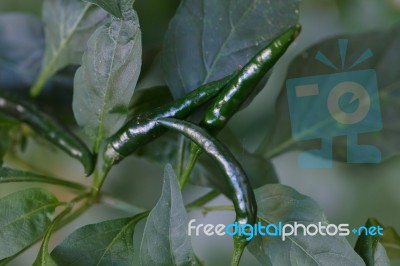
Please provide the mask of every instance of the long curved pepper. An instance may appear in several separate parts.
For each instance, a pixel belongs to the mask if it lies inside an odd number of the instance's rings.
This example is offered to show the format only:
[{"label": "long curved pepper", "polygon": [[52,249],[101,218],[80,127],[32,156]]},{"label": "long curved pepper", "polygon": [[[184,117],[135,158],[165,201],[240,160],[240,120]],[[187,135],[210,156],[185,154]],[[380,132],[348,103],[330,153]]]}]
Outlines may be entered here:
[{"label": "long curved pepper", "polygon": [[198,126],[186,121],[172,118],[160,118],[155,122],[169,129],[174,130],[184,135],[194,142],[216,161],[221,169],[226,173],[226,182],[229,186],[231,191],[231,198],[233,202],[237,216],[237,221],[241,224],[253,224],[256,220],[257,208],[254,193],[247,176],[239,163],[234,156],[223,144],[213,137],[206,131]]},{"label": "long curved pepper", "polygon": [[171,117],[184,118],[191,114],[198,107],[217,95],[233,76],[235,72],[225,78],[203,85],[181,98],[147,113],[136,116],[131,120],[107,141],[108,143],[103,157],[106,165],[110,166],[115,164],[122,160],[125,157],[131,154],[139,147],[155,139],[167,131],[167,129],[157,124],[155,120],[164,117]]},{"label": "long curved pepper", "polygon": [[38,134],[62,150],[70,156],[80,161],[84,167],[85,175],[88,176],[93,172],[95,164],[95,160],[93,155],[84,143],[71,132],[67,131],[61,124],[49,115],[40,110],[36,107],[26,102],[20,102],[8,95],[6,95],[0,92],[0,112],[9,117],[27,124]]},{"label": "long curved pepper", "polygon": [[[247,177],[240,164],[233,155],[223,144],[213,137],[205,130],[198,126],[186,121],[170,118],[159,118],[157,123],[169,129],[174,130],[186,136],[216,161],[225,174],[225,178],[231,192],[230,197],[233,203],[236,214],[236,220],[239,225],[251,224],[251,225],[255,224],[257,217],[257,205],[254,192]],[[238,263],[245,247],[248,243],[245,235],[234,235],[234,243],[235,249],[233,258],[234,266]]]},{"label": "long curved pepper", "polygon": [[[241,107],[243,103],[247,100],[256,86],[281,57],[298,35],[301,29],[301,25],[295,25],[275,39],[259,52],[235,75],[218,95],[214,103],[208,108],[200,125],[215,136],[228,122]],[[201,149],[192,142],[190,146],[190,152],[187,165],[182,176],[181,184],[183,187],[188,180],[197,160],[201,153]]]},{"label": "long curved pepper", "polygon": [[290,45],[300,33],[301,27],[300,25],[295,25],[275,39],[259,52],[235,75],[218,95],[213,105],[208,108],[200,125],[205,128],[210,132],[215,134],[224,127],[229,120],[240,108],[250,95],[256,86],[266,74],[284,54]]}]

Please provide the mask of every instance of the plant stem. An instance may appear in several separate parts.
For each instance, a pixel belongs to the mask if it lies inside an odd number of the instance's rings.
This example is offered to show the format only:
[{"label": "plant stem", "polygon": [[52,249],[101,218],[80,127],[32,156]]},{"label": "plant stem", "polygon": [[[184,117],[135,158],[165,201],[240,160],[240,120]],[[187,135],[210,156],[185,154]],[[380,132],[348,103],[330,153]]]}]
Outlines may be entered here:
[{"label": "plant stem", "polygon": [[6,156],[6,160],[8,160],[15,164],[21,168],[26,169],[26,170],[42,174],[47,175],[53,176],[53,174],[45,170],[39,168],[25,161],[20,159],[14,152],[8,152]]},{"label": "plant stem", "polygon": [[[274,148],[266,152],[267,148],[270,143],[270,136],[266,136],[266,137],[259,146],[256,151],[256,154],[263,155],[267,158],[269,159],[274,157],[278,155],[284,151],[288,149],[295,144],[296,144],[296,141],[292,138],[291,137],[278,145]],[[302,137],[307,136],[311,133],[327,125],[331,122],[331,116],[329,116],[318,123],[312,126],[311,126],[304,130],[299,134],[297,135],[298,139],[302,139]],[[360,104],[360,106],[363,106],[367,103],[363,100]]]},{"label": "plant stem", "polygon": [[111,166],[107,164],[104,164],[101,170],[101,172],[97,166],[94,173],[94,175],[92,185],[92,197],[94,198],[98,197],[99,194],[102,186],[111,168]]},{"label": "plant stem", "polygon": [[44,176],[48,174],[40,174],[41,171],[35,168],[26,162],[21,160],[13,154],[9,154],[7,159],[8,159],[17,165],[21,168],[34,172],[35,175],[37,174],[37,176],[27,176],[28,177],[15,176],[15,179],[0,179],[0,183],[25,182],[32,182],[43,183],[60,186],[76,191],[80,191],[81,192],[87,190],[86,186],[80,183],[69,181],[64,179],[58,178],[51,176]]},{"label": "plant stem", "polygon": [[195,208],[197,209],[204,213],[206,213],[216,211],[234,211],[234,207],[230,205],[226,205],[224,206],[220,206],[204,207]]},{"label": "plant stem", "polygon": [[185,152],[184,153],[185,147],[185,140],[184,136],[180,135],[179,138],[179,145],[177,157],[176,172],[178,177],[181,177],[183,168],[183,164]]},{"label": "plant stem", "polygon": [[86,201],[68,216],[64,219],[56,226],[56,230],[58,230],[71,222],[77,218],[89,208],[91,207],[94,201],[91,197],[91,193],[89,192],[90,193],[86,193],[79,195],[70,202],[71,205],[74,206],[81,201],[81,200],[86,199]]},{"label": "plant stem", "polygon": [[238,266],[243,253],[245,248],[248,243],[247,240],[243,239],[242,236],[235,235],[233,238],[234,242],[234,252],[232,258],[231,266]]},{"label": "plant stem", "polygon": [[188,181],[196,163],[196,162],[200,155],[202,150],[201,149],[197,149],[196,152],[190,152],[185,169],[179,181],[181,189],[182,191]]},{"label": "plant stem", "polygon": [[208,193],[190,203],[187,206],[188,209],[194,209],[202,206],[214,199],[220,195],[220,192],[215,190],[213,190]]},{"label": "plant stem", "polygon": [[127,213],[138,213],[146,211],[146,210],[142,208],[123,201],[119,199],[112,197],[112,196],[101,193],[99,200],[99,202],[107,205],[119,210],[123,211]]},{"label": "plant stem", "polygon": [[35,83],[32,87],[30,91],[30,95],[33,97],[37,97],[41,92],[45,85],[47,81],[50,77],[51,76],[50,72],[47,67],[45,70],[40,73],[38,78]]},{"label": "plant stem", "polygon": [[71,210],[73,206],[71,205],[67,205],[67,206],[61,213],[57,215],[47,229],[42,242],[38,257],[35,262],[34,264],[35,266],[38,261],[39,257],[42,263],[46,260],[44,259],[47,255],[49,242],[52,235],[54,231],[62,220]]},{"label": "plant stem", "polygon": [[64,219],[61,223],[59,223],[56,229],[57,230],[65,226],[77,218],[88,209],[92,206],[92,201],[88,200],[89,201],[84,202],[81,206]]},{"label": "plant stem", "polygon": [[[101,192],[99,196],[99,202],[107,205],[119,210],[129,213],[138,213],[146,211],[145,209],[121,200],[103,192]],[[205,209],[205,211],[214,211],[212,207],[206,208],[202,206],[219,196],[220,192],[213,190],[190,203],[186,205],[187,211],[192,211],[201,209]],[[226,207],[222,210],[228,210],[228,207]],[[214,210],[217,211],[218,207]]]},{"label": "plant stem", "polygon": [[257,149],[255,153],[256,154],[260,155],[264,155],[265,158],[270,159],[281,153],[292,146],[296,142],[292,139],[289,139],[281,144],[265,153],[266,148],[267,149],[269,142],[270,141],[261,144]]}]

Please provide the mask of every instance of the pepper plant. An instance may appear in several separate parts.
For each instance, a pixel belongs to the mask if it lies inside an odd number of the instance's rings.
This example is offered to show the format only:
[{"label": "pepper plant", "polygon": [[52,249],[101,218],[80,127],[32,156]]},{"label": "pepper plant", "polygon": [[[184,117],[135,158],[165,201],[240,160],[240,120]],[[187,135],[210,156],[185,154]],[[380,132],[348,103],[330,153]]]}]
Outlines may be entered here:
[{"label": "pepper plant", "polygon": [[[12,264],[16,257],[36,243],[40,243],[38,254],[30,263],[38,265],[203,265],[203,258],[197,256],[188,234],[189,212],[232,211],[237,215],[235,222],[241,225],[267,225],[280,223],[328,224],[327,218],[316,202],[292,188],[279,183],[271,159],[291,149],[305,149],[291,139],[284,89],[277,101],[277,121],[254,153],[240,146],[228,123],[237,112],[247,107],[265,85],[275,65],[290,47],[296,49],[296,38],[300,34],[299,15],[299,0],[272,1],[238,0],[182,0],[176,8],[163,38],[159,38],[156,54],[150,37],[141,28],[141,19],[146,20],[145,14],[141,14],[141,3],[130,0],[43,0],[41,19],[22,13],[0,13],[0,46],[5,48],[0,53],[0,152],[1,158],[0,183],[28,183],[28,188],[22,186],[0,198],[0,265]],[[400,238],[392,227],[385,227],[372,217],[366,225],[384,227],[384,235],[361,235],[354,249],[343,235],[321,236],[294,235],[285,240],[270,236],[238,234],[233,237],[232,265],[238,265],[246,248],[261,265],[388,265],[399,257]],[[165,166],[162,190],[157,203],[150,209],[138,207],[136,202],[126,202],[104,191],[105,180],[112,182],[114,170],[128,166],[117,164],[133,156]],[[44,162],[34,162],[23,156],[26,145],[34,139],[39,150],[49,149],[62,152],[81,163],[81,180],[72,180],[62,171],[57,174],[49,173]],[[55,244],[50,243],[57,231],[78,218],[92,207],[105,204],[125,212],[125,217],[83,225]],[[395,153],[386,145],[382,136],[395,133],[393,129],[386,129],[369,139],[383,150],[383,160]],[[183,195],[190,182],[191,187],[200,186],[209,188],[208,192],[188,204]],[[388,48],[367,37],[376,33],[345,36],[356,42],[366,42],[378,52]],[[307,57],[299,56],[292,63],[288,75],[308,70]],[[383,90],[382,99],[391,93],[400,71],[395,69]],[[146,222],[139,249],[134,248],[135,228],[140,221]],[[232,202],[232,206],[205,206],[221,194]],[[384,101],[382,115],[386,120],[399,108]],[[140,179],[135,170],[130,168],[131,176],[124,177],[127,187],[132,185],[131,179]],[[395,28],[388,32],[380,32],[382,38],[391,39],[399,30]],[[370,66],[384,72],[386,61],[375,62]],[[394,48],[400,45],[399,38],[390,41]],[[338,155],[337,161],[346,160]],[[337,149],[345,149],[341,143]],[[314,52],[313,47],[306,52]]]}]

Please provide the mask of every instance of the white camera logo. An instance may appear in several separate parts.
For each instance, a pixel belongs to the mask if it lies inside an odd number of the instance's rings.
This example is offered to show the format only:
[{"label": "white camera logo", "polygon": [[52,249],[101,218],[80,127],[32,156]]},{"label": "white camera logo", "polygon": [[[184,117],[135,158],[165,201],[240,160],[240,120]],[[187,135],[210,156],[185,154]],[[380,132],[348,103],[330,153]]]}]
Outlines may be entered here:
[{"label": "white camera logo", "polygon": [[[357,83],[353,82],[342,82],[333,88],[328,96],[328,100],[327,105],[328,105],[328,109],[333,118],[339,122],[345,124],[354,124],[358,123],[364,119],[367,115],[370,109],[371,103],[369,95],[367,91],[361,86]],[[343,112],[339,104],[339,100],[341,96],[346,93],[352,93],[353,95],[352,101],[359,100],[360,102],[358,109],[352,113]]]},{"label": "white camera logo", "polygon": [[[299,162],[300,166],[306,168],[326,168],[332,166],[332,139],[336,136],[347,136],[347,162],[352,163],[378,163],[381,159],[381,152],[374,146],[358,144],[358,134],[378,131],[382,129],[377,80],[375,70],[370,69],[356,71],[340,72],[330,74],[289,79],[286,83],[293,138],[298,141],[321,139],[321,148],[317,150],[310,150],[300,155]],[[316,59],[337,70],[339,69],[320,52],[316,55]],[[350,68],[359,64],[372,56],[372,52],[368,49]],[[339,40],[341,55],[345,54],[347,46],[347,40]],[[316,161],[316,157],[326,159]],[[344,55],[341,60],[346,60]]]}]

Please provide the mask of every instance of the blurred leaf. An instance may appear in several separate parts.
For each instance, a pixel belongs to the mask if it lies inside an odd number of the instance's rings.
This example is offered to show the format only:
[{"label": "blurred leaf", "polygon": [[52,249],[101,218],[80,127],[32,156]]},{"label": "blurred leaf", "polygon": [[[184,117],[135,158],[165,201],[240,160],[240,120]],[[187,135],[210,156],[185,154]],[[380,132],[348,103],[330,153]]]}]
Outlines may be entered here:
[{"label": "blurred leaf", "polygon": [[[147,76],[149,70],[155,60],[155,58],[159,56],[169,22],[173,16],[179,4],[180,0],[170,0],[166,1],[154,0],[147,0],[145,1],[134,1],[134,8],[138,14],[142,32],[143,60],[141,74],[141,76],[145,75]],[[164,78],[162,70],[160,72],[160,78]]]},{"label": "blurred leaf", "polygon": [[12,143],[12,138],[10,135],[10,130],[17,124],[1,116],[0,117],[0,167],[3,163],[3,159],[5,155],[9,149]]},{"label": "blurred leaf", "polygon": [[[304,236],[301,232],[296,235],[292,235],[283,241],[280,236],[272,237],[263,237],[258,235],[252,240],[248,246],[248,250],[264,265],[334,265],[348,266],[365,265],[361,258],[354,251],[344,236],[324,236],[320,235],[310,236]],[[314,200],[297,192],[293,189],[283,185],[277,184],[275,185],[267,185],[261,188],[255,190],[258,207],[258,216],[263,225],[283,223],[284,224],[293,224],[297,222],[307,226],[310,224],[317,224],[320,222],[324,225],[329,224],[324,213]]]},{"label": "blurred leaf", "polygon": [[373,225],[379,225],[384,228],[383,232],[383,236],[380,236],[379,241],[384,247],[390,259],[395,260],[396,260],[400,259],[400,237],[399,235],[394,228],[390,226],[386,226],[382,225],[379,221],[373,218],[368,219],[370,220]]},{"label": "blurred leaf", "polygon": [[100,223],[87,225],[78,229],[69,236],[51,252],[51,256],[58,265],[73,265],[80,266],[96,265],[100,266],[117,265],[121,266],[128,265],[134,265],[134,258],[133,235],[136,224],[147,215],[142,213],[132,217],[102,222]]},{"label": "blurred leaf", "polygon": [[[42,92],[35,100],[38,106],[48,113],[50,113],[55,117],[61,122],[66,125],[72,125],[76,128],[76,123],[72,109],[73,85],[74,75],[77,68],[78,67],[72,66],[65,68],[59,72],[48,81],[45,86]],[[32,84],[28,88],[20,87],[18,92],[12,91],[20,97],[26,99],[27,101],[32,100],[29,91]]]},{"label": "blurred leaf", "polygon": [[0,183],[21,182],[34,182],[51,184],[64,186],[75,189],[80,190],[85,190],[86,188],[85,186],[80,184],[52,177],[49,177],[29,172],[3,167],[0,167]]},{"label": "blurred leaf", "polygon": [[83,52],[87,49],[86,44],[88,39],[97,28],[108,21],[106,13],[101,9],[93,5],[85,3],[79,0],[45,0],[43,6],[43,19],[45,26],[46,48],[43,63],[43,67],[31,91],[32,95],[38,95],[49,78],[59,70],[68,65],[77,64],[81,64]]},{"label": "blurred leaf", "polygon": [[[337,5],[341,24],[347,26],[345,27],[353,31],[358,30],[367,30],[372,29],[383,28],[398,22],[400,13],[400,6],[398,0],[379,1],[381,0],[354,0],[350,1],[346,0],[336,0]],[[360,15],[353,15],[358,14]]]},{"label": "blurred leaf", "polygon": [[22,0],[15,0],[11,1],[0,1],[0,8],[1,12],[19,12],[30,13],[35,15],[40,16],[40,13],[43,0],[30,1]]},{"label": "blurred leaf", "polygon": [[[159,86],[164,86],[168,87],[166,84],[162,67],[162,62],[160,54],[155,55],[151,55],[155,57],[153,62],[148,62],[146,63],[151,65],[145,66],[142,65],[141,76],[138,83],[137,87],[138,89],[149,88]],[[143,64],[147,62],[145,62],[144,63],[145,58],[143,58]],[[143,57],[145,56],[143,50]],[[148,68],[149,69],[144,69],[144,68]]]},{"label": "blurred leaf", "polygon": [[213,188],[219,191],[229,197],[231,194],[230,189],[224,178],[224,173],[217,165],[212,158],[205,154],[201,154],[194,168],[190,177],[190,183],[195,185],[204,187]]},{"label": "blurred leaf", "polygon": [[385,248],[388,255],[390,259],[395,260],[396,260],[400,259],[400,237],[393,227],[384,227],[384,235],[380,238],[380,242]]},{"label": "blurred leaf", "polygon": [[[39,74],[42,65],[45,44],[43,23],[35,17],[28,14],[10,13],[8,14],[0,14],[0,53],[0,90],[26,99],[30,98],[29,91]],[[52,78],[47,83],[42,94],[36,100],[39,105],[59,118],[64,122],[70,124],[75,121],[73,117],[71,102],[72,102],[72,94],[73,76],[76,70],[76,67],[68,67],[59,72]]]},{"label": "blurred leaf", "polygon": [[[30,128],[18,121],[13,120],[9,120],[4,124],[0,126],[9,127],[10,129],[7,136],[9,139],[9,146],[7,152],[9,152],[14,155],[18,153],[18,151],[24,152],[26,149],[28,136],[31,132]],[[4,121],[9,118],[4,117]],[[2,116],[1,114],[0,117]],[[1,117],[0,120],[2,119]]]},{"label": "blurred leaf", "polygon": [[136,12],[132,9],[131,4],[125,4],[123,12],[125,18],[121,19],[113,17],[110,23],[97,29],[88,42],[88,48],[83,57],[83,65],[78,70],[75,77],[74,88],[73,108],[76,119],[78,123],[90,137],[94,146],[94,150],[97,151],[102,140],[110,136],[114,133],[122,126],[126,119],[128,114],[128,106],[133,94],[140,71],[141,61],[141,36],[138,19]]},{"label": "blurred leaf", "polygon": [[3,163],[3,159],[8,150],[10,146],[10,140],[8,130],[6,130],[2,128],[0,128],[0,165],[4,164]]},{"label": "blurred leaf", "polygon": [[197,265],[194,253],[192,249],[190,236],[187,235],[188,224],[189,220],[183,202],[177,178],[174,173],[172,168],[169,164],[165,167],[164,178],[164,183],[161,196],[155,207],[152,210],[147,220],[141,245],[141,265]]},{"label": "blurred leaf", "polygon": [[[400,59],[400,55],[397,51],[400,46],[400,25],[388,31],[376,31],[355,35],[338,36],[324,41],[306,50],[292,62],[288,72],[287,78],[295,78],[354,71],[361,70],[375,70],[377,75],[383,128],[380,132],[364,133],[358,135],[358,143],[372,145],[378,148],[381,152],[383,161],[399,153],[400,146],[397,141],[400,130],[399,124],[395,122],[400,112],[400,68],[396,67]],[[290,149],[308,149],[319,146],[318,141],[297,142],[292,139],[288,105],[287,90],[283,89],[279,97],[276,108],[277,119],[274,133],[266,153],[267,158],[274,157]],[[321,113],[321,108],[326,108],[317,96],[313,106],[307,106],[307,112],[299,124],[299,134],[306,136],[313,134],[328,121],[334,120],[330,117],[323,119],[316,119],[316,115]],[[313,58],[319,50],[336,65],[341,65],[338,43],[338,39],[348,39],[348,48],[345,69],[336,71]],[[335,140],[333,153],[336,160],[346,161],[347,138],[339,138]],[[371,49],[373,57],[354,67],[349,68],[367,49]],[[326,79],[317,85],[324,89],[331,80]]]},{"label": "blurred leaf", "polygon": [[148,160],[161,164],[168,164],[166,163],[175,164],[176,161],[177,150],[179,146],[177,134],[173,132],[168,132],[151,142],[137,149],[134,154],[135,156],[142,157]]},{"label": "blurred leaf", "polygon": [[[371,235],[361,234],[358,239],[355,247],[355,251],[362,257],[367,266],[383,266],[390,265],[390,262],[384,247],[379,243],[380,239],[380,235]],[[371,227],[381,225],[373,219],[368,219],[366,225],[366,229]]]},{"label": "blurred leaf", "polygon": [[[101,0],[83,0],[83,1],[96,4],[114,16],[118,18],[122,18],[122,11],[120,5],[121,0],[117,1]],[[133,0],[131,0],[132,5],[133,4]]]},{"label": "blurred leaf", "polygon": [[150,88],[137,90],[134,94],[129,106],[129,117],[131,118],[137,115],[142,114],[146,112],[161,106],[173,100],[168,87],[166,86],[157,86]]},{"label": "blurred leaf", "polygon": [[163,53],[165,75],[167,83],[171,89],[174,98],[178,98],[191,91],[201,85],[224,77],[243,65],[257,52],[279,34],[298,21],[298,8],[299,0],[269,1],[245,0],[183,0],[169,26],[165,40]]},{"label": "blurred leaf", "polygon": [[28,86],[32,84],[40,71],[42,58],[44,53],[44,42],[43,25],[41,21],[35,17],[31,15],[19,13],[0,14],[0,88],[15,89],[21,86]]},{"label": "blurred leaf", "polygon": [[0,199],[0,260],[12,256],[30,245],[36,241],[43,235],[50,223],[56,207],[60,204],[55,196],[49,192],[42,189],[32,188],[13,193]]}]

